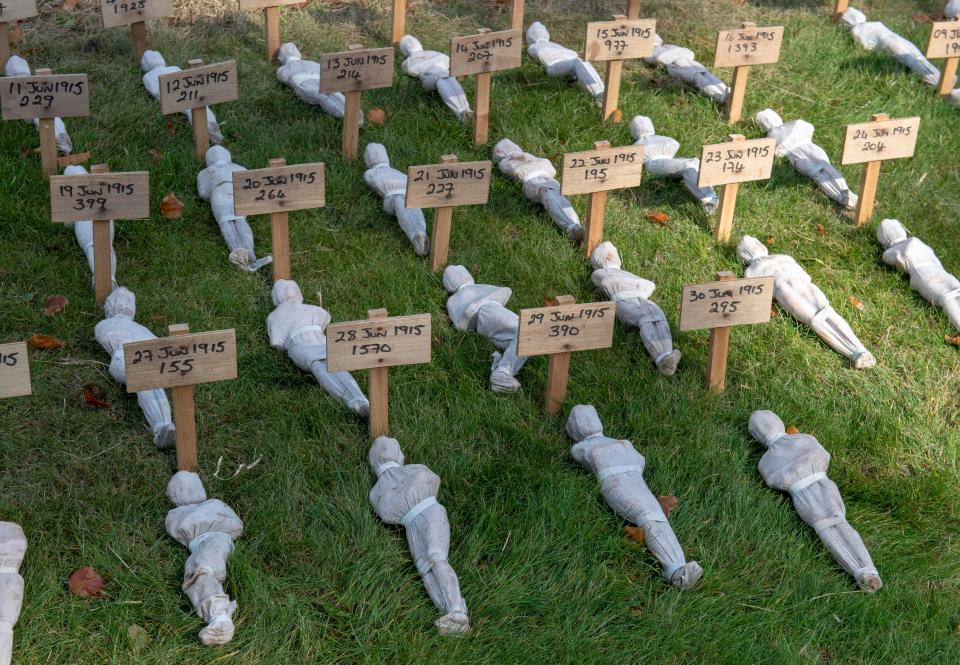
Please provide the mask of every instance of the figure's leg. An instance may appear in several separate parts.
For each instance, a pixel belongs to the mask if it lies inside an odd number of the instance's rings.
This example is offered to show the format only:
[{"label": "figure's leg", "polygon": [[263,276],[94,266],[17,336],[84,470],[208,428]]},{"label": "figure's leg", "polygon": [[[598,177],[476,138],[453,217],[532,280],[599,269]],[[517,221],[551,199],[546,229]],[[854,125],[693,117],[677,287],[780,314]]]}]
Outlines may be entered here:
[{"label": "figure's leg", "polygon": [[223,143],[223,136],[216,117],[212,109],[207,107],[206,111],[207,119],[208,132],[210,140],[213,144],[219,145]]},{"label": "figure's leg", "polygon": [[810,320],[810,326],[823,341],[836,351],[853,361],[857,369],[867,368],[876,365],[876,360],[860,341],[848,324],[830,305],[826,305]]},{"label": "figure's leg", "polygon": [[697,561],[687,562],[675,533],[667,521],[651,521],[641,525],[644,533],[644,539],[654,557],[661,563],[663,576],[680,590],[687,590],[696,584],[702,576],[703,572]]},{"label": "figure's leg", "polygon": [[437,90],[446,106],[455,114],[458,120],[463,121],[472,115],[467,96],[459,82],[455,77],[445,77],[437,80]]},{"label": "figure's leg", "polygon": [[[537,199],[545,209],[558,227],[564,230],[569,239],[575,242],[582,242],[584,235],[584,229],[574,208],[569,200],[560,194],[559,185],[555,181],[551,183],[531,183],[531,187],[539,193]],[[525,194],[528,186],[525,182],[524,186]]]},{"label": "figure's leg", "polygon": [[843,515],[824,519],[814,525],[816,533],[841,567],[854,577],[858,584],[867,592],[874,592],[882,588],[882,582],[862,539],[859,534],[847,521]]},{"label": "figure's leg", "polygon": [[941,306],[956,331],[960,333],[960,290],[949,292],[944,296],[941,302]]},{"label": "figure's leg", "polygon": [[469,623],[466,604],[461,594],[457,575],[448,562],[450,527],[446,510],[442,505],[437,504],[427,509],[407,527],[406,532],[409,545],[429,596],[436,606],[446,614],[435,623],[442,634],[459,634],[469,630]]},{"label": "figure's leg", "polygon": [[430,250],[430,244],[427,236],[425,219],[421,209],[409,209],[404,206],[404,198],[403,194],[396,194],[393,208],[399,225],[412,244],[415,252],[419,256],[426,256]]},{"label": "figure's leg", "polygon": [[327,363],[325,359],[314,361],[311,365],[311,373],[322,387],[331,395],[345,404],[354,413],[362,417],[369,416],[369,402],[350,373],[345,371],[332,373],[327,370]]},{"label": "figure's leg", "polygon": [[0,665],[10,665],[12,656],[13,628],[19,617],[23,601],[24,579],[17,573],[0,573]]},{"label": "figure's leg", "polygon": [[522,386],[515,377],[528,359],[517,355],[517,343],[515,338],[502,354],[494,352],[493,357],[493,364],[491,369],[490,382],[492,390],[497,393],[510,393],[515,392]]},{"label": "figure's leg", "polygon": [[573,70],[579,84],[595,101],[598,105],[602,105],[605,90],[605,86],[603,80],[599,75],[593,65],[588,62],[578,59],[575,64]]},{"label": "figure's leg", "polygon": [[700,202],[704,209],[709,214],[713,214],[716,210],[719,204],[719,197],[711,186],[701,187],[698,186],[699,173],[699,167],[694,167],[684,168],[681,173],[687,191],[696,199]]},{"label": "figure's leg", "polygon": [[648,300],[640,298],[633,298],[620,301],[617,305],[617,317],[626,324],[637,328],[646,349],[661,374],[669,376],[674,374],[682,355],[679,350],[674,349],[671,332],[664,313],[656,304]]},{"label": "figure's leg", "polygon": [[226,576],[227,561],[233,548],[232,540],[225,534],[217,534],[192,549],[192,553],[185,564],[183,590],[189,598],[199,617],[208,624],[199,633],[202,643],[206,645],[224,644],[232,640],[235,628],[231,617],[237,606],[224,591],[222,583]]},{"label": "figure's leg", "polygon": [[152,389],[138,392],[137,396],[138,404],[143,412],[154,438],[154,443],[157,448],[166,448],[171,446],[175,443],[176,433],[172,420],[170,406],[165,391],[161,389]]}]

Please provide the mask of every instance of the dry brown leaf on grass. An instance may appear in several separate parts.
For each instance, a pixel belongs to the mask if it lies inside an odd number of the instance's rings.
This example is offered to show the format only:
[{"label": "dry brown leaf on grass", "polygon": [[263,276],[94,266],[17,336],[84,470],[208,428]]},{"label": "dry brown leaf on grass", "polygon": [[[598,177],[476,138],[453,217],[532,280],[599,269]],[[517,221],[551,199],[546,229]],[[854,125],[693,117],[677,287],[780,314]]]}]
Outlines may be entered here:
[{"label": "dry brown leaf on grass", "polygon": [[817,234],[820,236],[826,236],[826,230],[823,224],[819,223],[818,222],[815,226]]},{"label": "dry brown leaf on grass", "polygon": [[865,306],[862,301],[855,297],[851,296],[848,299],[849,304],[853,307],[859,310],[864,310]]},{"label": "dry brown leaf on grass", "polygon": [[69,155],[59,156],[57,159],[58,166],[63,167],[82,164],[90,160],[92,152],[86,151],[79,153],[74,153]]},{"label": "dry brown leaf on grass", "polygon": [[633,540],[639,544],[644,544],[644,533],[642,528],[633,526],[625,526],[624,528],[625,536],[630,539]]},{"label": "dry brown leaf on grass", "polygon": [[69,304],[68,299],[62,295],[55,295],[47,298],[43,310],[44,316],[51,317],[63,311]]},{"label": "dry brown leaf on grass", "polygon": [[160,211],[163,217],[170,219],[179,219],[182,215],[183,210],[185,206],[176,196],[172,191],[161,199],[160,207]]},{"label": "dry brown leaf on grass", "polygon": [[101,594],[104,586],[104,582],[102,578],[94,568],[88,566],[76,570],[71,575],[68,581],[68,587],[71,593],[81,598],[96,597]]},{"label": "dry brown leaf on grass", "polygon": [[383,109],[378,108],[374,108],[367,111],[366,118],[370,124],[379,126],[385,124],[385,113]]},{"label": "dry brown leaf on grass", "polygon": [[945,341],[949,344],[957,346],[960,346],[960,334],[952,336],[948,336],[950,335],[944,337]]},{"label": "dry brown leaf on grass", "polygon": [[777,311],[775,308],[771,307],[770,314],[771,318],[777,317],[778,315]]},{"label": "dry brown leaf on grass", "polygon": [[27,341],[29,348],[36,350],[58,349],[66,347],[64,342],[55,337],[38,333],[29,338]]},{"label": "dry brown leaf on grass", "polygon": [[92,408],[105,409],[110,408],[111,405],[101,399],[103,392],[99,385],[95,383],[90,383],[83,386],[82,390],[82,394],[85,405]]},{"label": "dry brown leaf on grass", "polygon": [[155,148],[151,148],[149,151],[149,155],[153,163],[159,163],[163,157],[163,153],[159,150]]},{"label": "dry brown leaf on grass", "polygon": [[677,507],[678,503],[677,497],[674,495],[665,495],[661,496],[658,496],[657,499],[666,517],[669,518],[671,512]]},{"label": "dry brown leaf on grass", "polygon": [[63,9],[67,11],[71,11],[75,8],[78,3],[78,0],[64,0],[63,5]]},{"label": "dry brown leaf on grass", "polygon": [[657,224],[662,227],[666,227],[667,223],[670,219],[669,215],[660,211],[654,211],[646,214],[646,219]]},{"label": "dry brown leaf on grass", "polygon": [[170,137],[174,137],[176,135],[177,131],[176,125],[172,121],[168,120],[166,124],[167,133]]},{"label": "dry brown leaf on grass", "polygon": [[775,242],[775,236],[771,235],[768,235],[765,240],[765,244],[768,245],[773,245]]},{"label": "dry brown leaf on grass", "polygon": [[934,21],[933,17],[926,13],[916,13],[912,15],[912,20],[917,23],[929,23]]},{"label": "dry brown leaf on grass", "polygon": [[786,434],[792,435],[794,434],[798,434],[799,430],[795,427],[794,426],[790,426],[786,428]]}]

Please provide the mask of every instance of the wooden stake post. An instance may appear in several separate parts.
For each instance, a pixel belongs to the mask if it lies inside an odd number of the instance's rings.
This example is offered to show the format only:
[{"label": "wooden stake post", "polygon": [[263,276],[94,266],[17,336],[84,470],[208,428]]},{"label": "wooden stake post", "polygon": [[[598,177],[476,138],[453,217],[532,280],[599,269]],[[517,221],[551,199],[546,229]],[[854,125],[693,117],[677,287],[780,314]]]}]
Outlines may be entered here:
[{"label": "wooden stake post", "polygon": [[369,369],[369,398],[370,404],[369,431],[372,438],[387,435],[389,428],[388,367],[427,363],[431,361],[431,316],[427,314],[388,318],[387,309],[368,310],[368,320],[348,322],[328,325],[326,330],[327,352],[327,367],[330,372]]},{"label": "wooden stake post", "polygon": [[848,9],[849,5],[849,0],[835,0],[835,3],[833,13],[833,18],[835,21],[840,19],[843,13]]},{"label": "wooden stake post", "polygon": [[11,54],[11,48],[9,26],[37,16],[36,0],[3,0],[0,4],[0,68],[4,67]]},{"label": "wooden stake post", "polygon": [[270,159],[268,168],[233,173],[233,191],[235,214],[242,216],[265,214],[271,215],[273,270],[274,281],[291,278],[288,214],[293,211],[325,207],[325,170],[323,162],[288,166],[283,158]]},{"label": "wooden stake post", "polygon": [[544,308],[520,310],[517,353],[521,356],[550,355],[544,407],[546,413],[552,415],[559,412],[566,396],[571,352],[612,347],[615,314],[615,305],[612,301],[577,305],[572,296],[563,295],[548,299]]},{"label": "wooden stake post", "polygon": [[710,390],[717,393],[724,392],[731,326],[768,322],[771,316],[774,281],[772,277],[737,279],[731,272],[717,272],[716,282],[683,286],[679,331],[711,329],[706,372],[706,380]]},{"label": "wooden stake post", "polygon": [[352,160],[357,158],[359,147],[359,130],[362,111],[361,91],[393,86],[394,68],[394,50],[390,48],[364,49],[361,45],[350,45],[347,51],[321,55],[320,60],[320,69],[319,92],[325,94],[340,92],[345,95],[345,110],[343,124],[342,152],[345,159]]},{"label": "wooden stake post", "polygon": [[491,79],[493,72],[517,68],[521,66],[522,52],[522,32],[518,27],[506,31],[490,32],[488,28],[481,30],[478,34],[452,38],[450,49],[450,75],[457,77],[475,75],[474,144],[479,145],[486,144],[489,139],[489,114]]},{"label": "wooden stake post", "polygon": [[920,117],[915,117],[891,120],[887,114],[874,114],[872,122],[848,125],[846,129],[841,165],[865,163],[857,209],[855,213],[855,224],[860,227],[869,221],[873,213],[881,164],[885,160],[912,157],[915,151],[920,121]]},{"label": "wooden stake post", "polygon": [[639,145],[611,148],[608,141],[596,141],[591,151],[564,154],[561,190],[562,195],[589,194],[589,206],[584,244],[585,255],[589,258],[596,246],[602,241],[607,191],[636,187],[640,185],[643,162],[643,146]]},{"label": "wooden stake post", "polygon": [[31,395],[32,393],[27,345],[23,342],[0,344],[0,399]]},{"label": "wooden stake post", "polygon": [[454,207],[468,205],[485,205],[488,199],[492,167],[491,161],[459,163],[456,155],[446,155],[441,158],[442,164],[409,167],[408,172],[405,205],[411,208],[435,208],[431,239],[430,268],[435,271],[446,265]]},{"label": "wooden stake post", "polygon": [[302,4],[304,0],[239,0],[239,7],[241,11],[253,11],[262,10],[264,17],[264,25],[266,52],[266,59],[268,63],[276,59],[280,44],[280,6]]},{"label": "wooden stake post", "polygon": [[173,15],[174,11],[172,0],[100,0],[104,29],[130,25],[133,48],[133,57],[135,61],[139,62],[143,54],[147,50],[146,37],[146,20],[165,17]]},{"label": "wooden stake post", "polygon": [[111,221],[149,218],[149,174],[145,172],[110,173],[106,165],[94,165],[89,175],[54,176],[50,177],[50,190],[52,222],[59,223],[93,220],[94,273],[96,300],[101,305],[113,289],[110,232]]},{"label": "wooden stake post", "polygon": [[945,58],[945,61],[938,87],[938,93],[944,97],[949,96],[957,82],[957,68],[960,61],[960,17],[956,17],[952,20],[933,23],[931,34],[926,54],[926,58],[935,59]]},{"label": "wooden stake post", "polygon": [[779,61],[784,32],[783,26],[757,28],[755,23],[743,22],[740,30],[721,31],[718,35],[714,67],[735,67],[727,105],[728,123],[732,125],[741,119],[745,91],[750,69],[752,65],[772,64]]},{"label": "wooden stake post", "polygon": [[[513,0],[511,15],[511,29],[518,29],[522,30],[524,26],[524,20],[525,0]],[[631,0],[638,3],[640,0]]]},{"label": "wooden stake post", "polygon": [[730,143],[707,145],[703,147],[700,163],[698,187],[724,185],[720,197],[720,207],[714,235],[717,242],[726,242],[730,239],[739,184],[744,182],[770,179],[775,153],[776,140],[771,138],[755,139],[747,141],[743,135],[734,134],[729,136]]},{"label": "wooden stake post", "polygon": [[88,78],[86,74],[75,74],[53,75],[50,69],[37,69],[33,76],[5,77],[0,85],[0,104],[3,120],[21,120],[38,119],[41,165],[44,176],[51,177],[57,170],[57,150],[55,136],[54,118],[86,116],[90,114]]},{"label": "wooden stake post", "polygon": [[202,60],[194,59],[187,62],[189,69],[160,76],[159,81],[161,112],[164,115],[190,110],[196,159],[203,159],[209,146],[207,108],[219,103],[238,100],[238,79],[236,62],[232,60],[205,66]]},{"label": "wooden stake post", "polygon": [[652,19],[639,19],[640,3],[631,1],[628,6],[628,16],[614,16],[612,21],[588,23],[584,60],[593,61],[607,61],[607,66],[602,116],[604,122],[620,122],[620,114],[618,110],[623,64],[625,60],[652,56],[655,47],[656,21]]},{"label": "wooden stake post", "polygon": [[405,34],[405,29],[407,5],[407,0],[393,0],[393,14],[391,36],[391,43],[395,48]]},{"label": "wooden stake post", "polygon": [[128,394],[153,389],[173,388],[173,416],[176,429],[177,470],[197,471],[197,443],[194,396],[194,385],[233,379],[237,378],[236,339],[234,329],[191,334],[187,324],[171,325],[168,330],[169,337],[123,345]]}]

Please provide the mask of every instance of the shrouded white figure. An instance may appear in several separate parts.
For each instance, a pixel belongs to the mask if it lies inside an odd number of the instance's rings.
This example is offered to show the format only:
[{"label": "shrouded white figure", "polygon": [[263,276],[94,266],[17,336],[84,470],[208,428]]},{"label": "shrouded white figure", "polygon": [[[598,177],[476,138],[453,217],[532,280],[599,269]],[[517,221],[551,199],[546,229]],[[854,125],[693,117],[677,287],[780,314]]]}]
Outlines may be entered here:
[{"label": "shrouded white figure", "polygon": [[617,249],[609,240],[599,244],[591,254],[592,280],[596,288],[606,297],[615,302],[617,318],[624,324],[637,329],[650,356],[661,374],[668,376],[674,375],[682,355],[679,350],[674,349],[670,328],[662,309],[649,299],[656,287],[653,282],[621,269],[622,263]]},{"label": "shrouded white figure", "polygon": [[[92,282],[95,288],[94,259],[93,222],[88,220],[64,224],[73,229],[76,241],[84,253],[91,273]],[[110,227],[111,261],[111,272],[112,286],[116,286],[116,256],[113,249],[114,231],[114,225],[111,220]],[[64,168],[64,175],[84,175],[88,172],[83,166],[71,165]]]},{"label": "shrouded white figure", "polygon": [[472,114],[467,97],[458,80],[450,75],[450,61],[448,55],[433,50],[424,50],[421,43],[412,35],[406,35],[399,41],[399,48],[405,57],[401,69],[408,75],[418,78],[427,92],[438,92],[445,104],[456,116],[458,120],[463,121],[472,117]]},{"label": "shrouded white figure", "polygon": [[768,249],[758,240],[750,236],[743,236],[737,248],[738,256],[746,266],[745,277],[774,277],[774,296],[778,303],[796,319],[812,328],[823,341],[838,353],[850,359],[858,370],[876,365],[876,359],[863,345],[845,320],[834,310],[825,294],[812,282],[812,278],[791,256],[779,254],[769,255]]},{"label": "shrouded white figure", "polygon": [[246,171],[245,167],[233,163],[230,151],[220,146],[213,146],[207,150],[205,157],[206,167],[198,173],[197,180],[198,193],[201,198],[209,201],[222,235],[230,251],[229,258],[230,262],[247,271],[253,272],[271,263],[273,258],[269,255],[258,260],[255,254],[253,233],[245,217],[235,215],[232,179],[232,173]]},{"label": "shrouded white figure", "polygon": [[449,563],[450,525],[446,509],[436,499],[441,479],[427,467],[420,464],[404,464],[404,456],[396,439],[381,436],[374,441],[369,452],[369,463],[378,480],[368,495],[377,516],[387,524],[404,526],[409,548],[429,596],[437,608],[444,614],[434,623],[441,635],[458,635],[469,631],[468,609],[460,591],[457,575]]},{"label": "shrouded white figure", "polygon": [[604,82],[592,64],[581,59],[576,52],[551,41],[547,28],[541,22],[535,22],[528,27],[526,33],[527,51],[530,56],[538,60],[545,70],[548,76],[576,80],[598,105],[603,104]]},{"label": "shrouded white figure", "polygon": [[679,142],[670,137],[657,135],[651,119],[638,114],[630,123],[630,128],[636,144],[644,146],[643,157],[644,168],[657,176],[682,179],[688,192],[701,203],[707,213],[711,214],[716,211],[720,199],[711,186],[698,187],[699,169],[699,158],[675,158],[680,146]]},{"label": "shrouded white figure", "polygon": [[878,240],[885,249],[882,257],[884,262],[909,274],[911,287],[927,300],[944,310],[955,330],[960,332],[960,280],[945,270],[933,249],[917,238],[909,236],[908,232],[898,220],[886,219],[880,223],[877,233]]},{"label": "shrouded white figure", "polygon": [[0,521],[0,665],[10,665],[12,661],[13,629],[19,618],[24,596],[24,581],[19,571],[27,549],[27,541],[21,527],[15,523]]},{"label": "shrouded white figure", "polygon": [[[66,155],[71,153],[73,149],[72,140],[67,132],[63,120],[59,117],[54,117],[54,132],[56,145],[59,152]],[[18,55],[11,55],[5,66],[5,73],[7,77],[22,76],[31,76],[31,70],[27,61]],[[39,119],[34,118],[29,120],[35,126],[39,126]]]},{"label": "shrouded white figure", "polygon": [[776,140],[775,153],[779,156],[786,156],[797,171],[809,178],[831,199],[849,209],[857,208],[858,196],[850,189],[841,173],[832,165],[826,152],[811,140],[815,129],[812,124],[801,119],[785,123],[779,115],[771,109],[766,109],[757,113],[756,120],[767,132],[768,137]]},{"label": "shrouded white figure", "polygon": [[378,143],[370,143],[365,147],[364,158],[367,169],[364,174],[364,179],[367,185],[382,197],[384,211],[397,219],[399,225],[412,244],[415,252],[419,256],[426,256],[431,248],[426,233],[426,223],[422,209],[405,207],[405,198],[407,182],[407,175],[391,167],[385,146]]},{"label": "shrouded white figure", "polygon": [[633,446],[630,441],[613,439],[603,435],[603,426],[596,410],[592,405],[577,405],[571,410],[566,426],[567,433],[576,443],[570,450],[575,461],[592,472],[600,483],[603,496],[614,512],[643,530],[644,542],[661,565],[663,577],[680,590],[691,589],[700,579],[704,572],[696,561],[687,562],[677,538],[659,502],[648,487],[643,477],[645,459]]},{"label": "shrouded white figure", "polygon": [[772,411],[760,410],[753,413],[749,420],[749,430],[752,436],[767,448],[759,463],[759,470],[766,484],[771,488],[789,493],[796,511],[804,522],[811,526],[836,560],[866,592],[875,592],[881,588],[882,582],[861,537],[846,520],[845,506],[836,484],[826,476],[831,456],[812,435],[806,434],[785,434],[784,422]]},{"label": "shrouded white figure", "polygon": [[560,183],[555,179],[556,171],[549,159],[536,157],[524,151],[509,139],[502,139],[494,147],[492,155],[501,172],[522,184],[523,192],[528,201],[542,205],[558,227],[564,231],[570,240],[577,242],[583,241],[584,231],[577,214],[570,201],[560,194]]},{"label": "shrouded white figure", "polygon": [[655,35],[655,46],[653,55],[642,59],[648,64],[665,67],[669,75],[679,78],[685,83],[695,88],[719,104],[726,103],[730,90],[726,84],[695,59],[695,55],[692,50],[671,44],[664,44],[659,35]]},{"label": "shrouded white figure", "polygon": [[528,359],[517,355],[517,338],[519,323],[519,316],[504,306],[512,294],[511,288],[475,283],[473,277],[463,265],[452,265],[445,268],[442,280],[444,288],[450,295],[447,302],[447,311],[455,327],[460,330],[479,332],[504,353],[494,352],[490,378],[491,389],[498,393],[512,393],[520,388],[520,383],[515,377]]},{"label": "shrouded white figure", "polygon": [[[280,64],[277,70],[276,75],[278,80],[292,89],[297,97],[308,104],[318,106],[327,114],[337,118],[343,118],[345,111],[345,97],[341,92],[329,93],[319,93],[320,65],[316,62],[302,59],[300,51],[293,43],[285,43],[279,48],[278,57]],[[359,123],[363,123],[362,112]]]},{"label": "shrouded white figure", "polygon": [[234,542],[243,533],[243,523],[233,510],[219,499],[208,499],[199,476],[193,472],[179,471],[169,481],[166,492],[175,507],[168,512],[165,521],[165,529],[170,536],[189,549],[190,555],[185,563],[182,589],[190,600],[197,614],[207,624],[198,635],[203,645],[220,645],[228,643],[234,636],[235,629],[232,617],[237,605],[224,591],[223,585],[227,572],[227,562],[234,548]]},{"label": "shrouded white figure", "polygon": [[[141,58],[141,67],[144,72],[143,81],[144,86],[151,96],[159,102],[160,90],[159,78],[163,75],[182,71],[181,67],[167,66],[164,57],[158,51],[146,50]],[[213,110],[206,107],[208,132],[211,142],[215,144],[222,144],[223,138],[220,128]],[[188,120],[192,122],[192,113],[189,109],[182,112]]]},{"label": "shrouded white figure", "polygon": [[[109,371],[113,379],[122,385],[126,385],[125,362],[123,346],[130,343],[156,339],[155,335],[148,329],[135,321],[136,307],[135,295],[124,287],[118,287],[111,292],[104,304],[105,319],[99,322],[95,327],[95,338],[111,357]],[[137,400],[153,435],[154,444],[159,448],[169,447],[175,443],[176,434],[166,393],[160,388],[137,392]]]},{"label": "shrouded white figure", "polygon": [[946,4],[944,10],[944,17],[948,19],[952,19],[956,17],[960,16],[960,0],[949,0]]},{"label": "shrouded white figure", "polygon": [[332,373],[327,370],[327,352],[325,330],[331,319],[329,313],[320,306],[305,304],[300,288],[295,281],[282,279],[275,282],[272,291],[272,298],[276,309],[268,315],[266,323],[271,347],[285,350],[295,365],[303,371],[310,372],[324,389],[358,415],[367,416],[369,412],[369,403],[350,373],[345,371]]}]

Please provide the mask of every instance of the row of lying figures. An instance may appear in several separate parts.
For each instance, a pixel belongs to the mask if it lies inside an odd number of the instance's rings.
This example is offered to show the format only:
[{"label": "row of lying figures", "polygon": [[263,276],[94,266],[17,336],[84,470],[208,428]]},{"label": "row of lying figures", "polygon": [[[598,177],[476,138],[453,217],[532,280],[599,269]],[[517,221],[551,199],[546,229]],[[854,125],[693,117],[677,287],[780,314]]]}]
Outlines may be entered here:
[{"label": "row of lying figures", "polygon": [[[469,615],[456,572],[449,562],[451,527],[446,509],[438,500],[441,478],[423,464],[408,464],[397,440],[381,436],[373,442],[367,458],[376,480],[368,496],[374,512],[384,523],[403,527],[414,564],[430,598],[441,614],[434,624],[441,635],[460,635],[469,631]],[[831,455],[809,434],[787,434],[783,422],[772,411],[756,411],[749,418],[749,433],[767,448],[759,462],[759,473],[770,488],[788,493],[800,518],[811,527],[839,564],[865,592],[876,592],[883,583],[858,532],[847,522],[845,506],[836,484],[827,475]],[[618,516],[643,530],[644,542],[659,565],[662,578],[681,591],[694,588],[705,572],[697,561],[688,561],[661,505],[643,477],[646,460],[629,441],[606,437],[597,410],[589,404],[572,408],[565,429],[574,442],[570,452],[574,460],[596,477],[605,501]],[[208,498],[198,474],[181,470],[170,479],[166,492],[173,505],[164,522],[167,533],[191,552],[185,564],[183,589],[205,626],[198,635],[204,645],[229,643],[235,632],[233,617],[238,604],[224,592],[228,560],[245,526],[239,516],[223,501]],[[28,545],[22,529],[16,524],[0,521],[0,665],[11,663],[13,628],[19,618],[25,583],[19,572]]]}]

